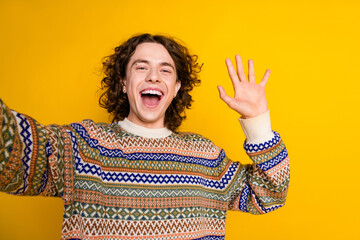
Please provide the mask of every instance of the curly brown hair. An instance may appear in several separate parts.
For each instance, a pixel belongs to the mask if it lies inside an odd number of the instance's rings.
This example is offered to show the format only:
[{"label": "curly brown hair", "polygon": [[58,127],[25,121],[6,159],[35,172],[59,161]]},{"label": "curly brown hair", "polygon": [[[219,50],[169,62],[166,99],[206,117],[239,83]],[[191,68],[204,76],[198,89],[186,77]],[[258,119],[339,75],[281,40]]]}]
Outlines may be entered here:
[{"label": "curly brown hair", "polygon": [[123,80],[126,76],[126,67],[135,51],[137,46],[142,43],[157,43],[161,44],[167,49],[175,64],[177,80],[181,82],[181,86],[177,94],[166,111],[165,116],[164,125],[170,130],[175,131],[186,117],[185,112],[185,108],[189,109],[193,101],[190,92],[194,86],[201,84],[197,74],[201,71],[202,64],[197,63],[198,55],[190,55],[188,49],[173,38],[161,35],[152,35],[147,33],[145,34],[135,35],[123,43],[119,46],[115,48],[115,53],[103,59],[103,71],[105,75],[101,82],[102,90],[104,90],[99,99],[99,105],[105,109],[114,116],[112,122],[118,121],[122,120],[129,115],[130,108],[130,104],[126,93],[123,93]]}]

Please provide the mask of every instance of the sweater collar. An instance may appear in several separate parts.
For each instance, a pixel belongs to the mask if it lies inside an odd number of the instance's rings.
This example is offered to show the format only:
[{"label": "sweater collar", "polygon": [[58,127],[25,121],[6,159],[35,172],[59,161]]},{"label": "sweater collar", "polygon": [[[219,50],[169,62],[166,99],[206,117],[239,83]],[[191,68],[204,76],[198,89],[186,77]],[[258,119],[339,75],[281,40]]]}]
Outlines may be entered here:
[{"label": "sweater collar", "polygon": [[155,129],[143,127],[131,122],[126,118],[123,120],[118,122],[119,126],[129,133],[142,137],[147,138],[164,138],[170,136],[173,132],[165,127],[163,128],[157,128]]}]

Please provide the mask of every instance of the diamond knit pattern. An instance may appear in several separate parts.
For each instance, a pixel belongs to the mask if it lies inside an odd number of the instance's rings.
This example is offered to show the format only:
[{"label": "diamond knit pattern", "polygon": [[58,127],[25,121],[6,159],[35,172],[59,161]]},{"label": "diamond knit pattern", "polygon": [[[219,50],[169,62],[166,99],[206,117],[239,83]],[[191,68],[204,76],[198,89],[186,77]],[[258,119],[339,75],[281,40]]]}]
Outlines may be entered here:
[{"label": "diamond knit pattern", "polygon": [[1,131],[0,146],[0,190],[14,195],[37,195],[61,197],[65,204],[61,239],[100,239],[104,240],[119,239],[152,239],[159,240],[172,239],[224,240],[225,236],[226,210],[234,210],[256,214],[263,214],[279,208],[284,205],[289,184],[290,170],[287,150],[278,133],[274,132],[274,138],[259,144],[244,144],[244,148],[254,163],[249,166],[230,160],[222,149],[203,136],[192,133],[174,133],[164,138],[145,138],[128,133],[116,124],[95,123],[89,120],[62,126],[56,125],[43,126],[30,117],[11,110],[0,100],[0,127]]}]

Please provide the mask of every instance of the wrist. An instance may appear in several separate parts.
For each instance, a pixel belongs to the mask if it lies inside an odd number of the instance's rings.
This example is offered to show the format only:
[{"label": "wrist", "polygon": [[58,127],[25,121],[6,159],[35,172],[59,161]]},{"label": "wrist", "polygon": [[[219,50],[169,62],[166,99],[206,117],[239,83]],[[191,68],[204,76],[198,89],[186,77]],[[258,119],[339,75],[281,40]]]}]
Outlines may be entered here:
[{"label": "wrist", "polygon": [[241,115],[241,119],[244,119],[255,118],[263,114],[264,114],[270,110],[268,108],[264,108],[264,109],[259,110],[255,112],[253,112],[249,114],[243,114]]}]

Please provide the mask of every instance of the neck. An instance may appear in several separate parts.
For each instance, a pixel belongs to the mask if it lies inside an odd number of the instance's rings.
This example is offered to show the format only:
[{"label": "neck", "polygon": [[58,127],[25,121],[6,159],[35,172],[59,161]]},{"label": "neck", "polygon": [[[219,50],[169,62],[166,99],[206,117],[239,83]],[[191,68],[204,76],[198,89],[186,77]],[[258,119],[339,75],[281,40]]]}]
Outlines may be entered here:
[{"label": "neck", "polygon": [[142,127],[154,129],[163,128],[165,127],[164,122],[164,117],[160,118],[159,118],[154,121],[147,122],[142,120],[137,116],[130,110],[130,112],[127,118],[129,121],[139,126],[143,126]]}]

